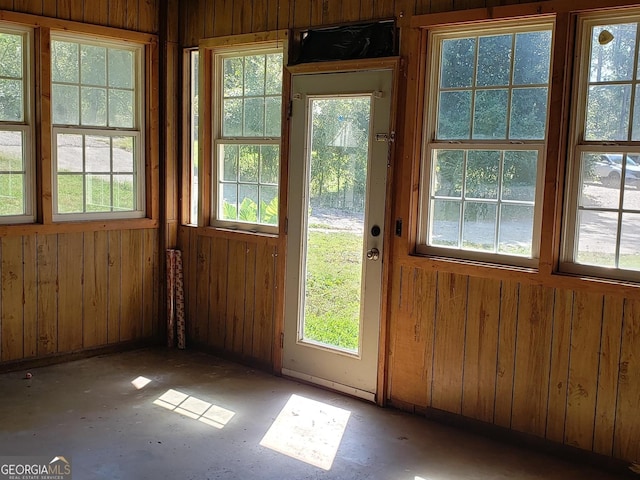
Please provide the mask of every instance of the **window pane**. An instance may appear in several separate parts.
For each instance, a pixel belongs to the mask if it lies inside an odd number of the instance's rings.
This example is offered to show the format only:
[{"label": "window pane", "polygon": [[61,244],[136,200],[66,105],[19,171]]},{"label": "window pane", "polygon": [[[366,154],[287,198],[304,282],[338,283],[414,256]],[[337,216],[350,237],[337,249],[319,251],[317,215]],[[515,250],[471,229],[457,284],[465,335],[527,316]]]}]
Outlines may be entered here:
[{"label": "window pane", "polygon": [[79,65],[78,50],[79,46],[77,43],[73,43],[53,40],[51,43],[52,53],[51,63],[52,75],[52,82],[79,83]]},{"label": "window pane", "polygon": [[271,186],[262,186],[260,189],[260,218],[258,222],[271,225],[277,225],[278,215],[278,188]]},{"label": "window pane", "polygon": [[613,212],[592,211],[588,210],[580,210],[578,217],[578,243],[576,261],[582,264],[609,267],[615,267],[615,252],[617,240],[617,213]]},{"label": "window pane", "polygon": [[235,184],[221,184],[221,210],[219,213],[222,219],[231,220],[236,220],[238,212],[238,186]]},{"label": "window pane", "polygon": [[264,95],[265,91],[265,69],[266,59],[264,55],[257,55],[253,56],[249,56],[245,57],[244,95],[249,96]]},{"label": "window pane", "polygon": [[461,206],[461,202],[441,200],[434,200],[432,203],[431,227],[429,237],[429,244],[437,246],[443,246],[458,247],[459,243]]},{"label": "window pane", "polygon": [[533,224],[534,216],[534,206],[502,204],[501,208],[500,217],[498,251],[505,254],[512,255],[531,257],[532,253]]},{"label": "window pane", "polygon": [[225,99],[223,102],[223,129],[222,136],[233,137],[242,136],[243,113],[243,101],[240,99]]},{"label": "window pane", "polygon": [[537,151],[506,151],[504,154],[502,196],[502,200],[517,201],[524,201],[533,202],[535,199],[535,195],[537,179]]},{"label": "window pane", "polygon": [[57,134],[57,172],[83,172],[83,139],[81,135],[61,134]]},{"label": "window pane", "polygon": [[468,154],[466,176],[465,174],[466,190],[466,198],[498,199],[498,181],[500,162],[500,151],[469,151]]},{"label": "window pane", "polygon": [[223,160],[223,164],[222,179],[225,181],[231,181],[235,182],[238,178],[238,145],[220,145],[221,153],[220,155]]},{"label": "window pane", "polygon": [[133,91],[125,90],[109,89],[109,126],[113,127],[128,128],[134,128],[134,95]]},{"label": "window pane", "polygon": [[0,216],[21,215],[25,214],[25,204],[24,189],[25,175],[21,173],[0,173]]},{"label": "window pane", "polygon": [[511,52],[513,35],[505,35],[485,36],[479,38],[478,65],[476,83],[477,86],[504,86],[509,85],[510,81],[511,57]]},{"label": "window pane", "polygon": [[198,109],[199,94],[198,90],[199,76],[199,53],[193,50],[190,55],[191,65],[190,98],[189,102],[190,110],[190,194],[190,224],[198,224],[198,181],[198,168],[199,162],[198,157],[199,153],[198,138],[198,126],[199,122]]},{"label": "window pane", "polygon": [[586,207],[593,207],[619,209],[620,204],[621,172],[622,154],[583,153],[582,158],[582,177],[579,201],[579,206]]},{"label": "window pane", "polygon": [[634,141],[640,141],[640,83],[635,88],[635,99],[633,115],[632,137],[631,140]]},{"label": "window pane", "polygon": [[475,50],[476,38],[462,38],[464,39],[444,40],[442,43],[441,68],[441,79],[440,84],[442,88],[470,87],[473,83],[475,59]]},{"label": "window pane", "polygon": [[112,146],[113,172],[128,172],[134,173],[134,151],[135,141],[134,137],[128,136],[112,137]]},{"label": "window pane", "polygon": [[84,210],[83,174],[79,174],[69,175],[70,174],[60,175],[57,176],[57,187],[58,213],[82,213]]},{"label": "window pane", "polygon": [[110,48],[108,51],[109,85],[111,87],[130,89],[134,88],[134,52],[130,51]]},{"label": "window pane", "polygon": [[81,83],[85,85],[106,86],[106,80],[107,76],[106,69],[106,48],[88,45],[81,45]]},{"label": "window pane", "polygon": [[513,82],[515,85],[534,84],[547,84],[549,80],[550,61],[551,49],[551,30],[545,31],[521,33],[516,34],[515,49],[515,54]]},{"label": "window pane", "polygon": [[239,202],[238,219],[241,221],[255,223],[257,222],[258,191],[258,187],[254,185],[244,185],[240,184],[238,187],[239,197]]},{"label": "window pane", "polygon": [[473,139],[506,139],[506,130],[507,104],[508,94],[506,89],[497,89],[495,90],[481,90],[476,92],[474,115]]},{"label": "window pane", "polygon": [[465,202],[464,209],[463,240],[463,247],[469,249],[475,250],[494,251],[495,247],[496,224],[497,218],[497,207],[495,204],[475,202]]},{"label": "window pane", "polygon": [[625,180],[624,191],[623,208],[626,210],[635,210],[640,211],[640,163],[640,154],[634,154],[628,154],[627,158]]},{"label": "window pane", "polygon": [[0,121],[17,121],[19,122],[23,120],[23,81],[21,80],[0,79]]},{"label": "window pane", "polygon": [[547,88],[523,88],[512,90],[511,110],[509,130],[509,139],[535,140],[544,140],[546,129],[547,107]]},{"label": "window pane", "polygon": [[224,81],[223,84],[223,97],[241,97],[243,94],[243,79],[244,75],[243,64],[243,57],[237,58],[228,58],[223,60]]},{"label": "window pane", "polygon": [[86,212],[102,212],[111,211],[111,190],[110,175],[86,175],[86,195],[87,199]]},{"label": "window pane", "polygon": [[256,137],[264,135],[264,98],[260,97],[258,98],[247,98],[244,102],[244,128],[243,135],[246,136]]},{"label": "window pane", "polygon": [[632,213],[624,213],[622,219],[620,245],[619,267],[631,270],[640,270],[640,244],[638,232],[640,231],[640,214]]},{"label": "window pane", "polygon": [[113,175],[113,210],[130,211],[135,210],[136,204],[134,185],[134,179],[133,175]]},{"label": "window pane", "polygon": [[267,55],[266,72],[266,78],[265,93],[268,95],[280,95],[282,91],[282,56],[281,52],[276,54],[271,54]]},{"label": "window pane", "polygon": [[[629,80],[633,78],[634,57],[637,23],[595,26],[592,31],[590,69],[590,82],[604,82]],[[598,39],[603,31],[607,31],[613,35],[613,39],[608,43],[601,44]]]},{"label": "window pane", "polygon": [[276,145],[264,145],[260,147],[261,156],[260,171],[260,183],[265,184],[272,184],[277,185],[279,178],[279,147]]},{"label": "window pane", "polygon": [[22,36],[17,34],[4,33],[0,33],[0,59],[3,59],[0,63],[0,77],[8,77],[17,79],[21,79],[23,76],[23,43]]},{"label": "window pane", "polygon": [[52,85],[52,99],[53,123],[58,124],[75,125],[79,124],[79,90],[77,86],[57,85]]},{"label": "window pane", "polygon": [[111,151],[110,141],[110,137],[94,136],[85,136],[85,143],[86,161],[85,170],[88,172],[107,172],[111,171],[111,159],[110,155]]},{"label": "window pane", "polygon": [[82,87],[81,89],[82,115],[81,125],[106,126],[107,106],[106,104],[107,100],[106,89],[98,88],[90,88]]},{"label": "window pane", "polygon": [[464,150],[435,150],[433,153],[432,176],[433,181],[432,190],[436,196],[456,197],[461,198],[464,168]]},{"label": "window pane", "polygon": [[585,140],[596,141],[626,141],[628,136],[631,85],[604,85],[589,87],[587,103],[585,136]]},{"label": "window pane", "polygon": [[11,131],[0,131],[0,172],[4,173],[9,172],[24,172],[23,157],[23,140],[21,132]]},{"label": "window pane", "polygon": [[258,183],[259,152],[259,146],[255,145],[243,145],[239,147],[239,174],[238,178],[240,182],[249,182]]},{"label": "window pane", "polygon": [[470,135],[471,105],[471,91],[453,91],[449,92],[441,92],[439,101],[438,112],[438,121],[437,138],[445,140],[450,139],[468,139]]},{"label": "window pane", "polygon": [[265,136],[270,137],[279,137],[281,134],[281,97],[268,97],[265,99],[266,105]]}]

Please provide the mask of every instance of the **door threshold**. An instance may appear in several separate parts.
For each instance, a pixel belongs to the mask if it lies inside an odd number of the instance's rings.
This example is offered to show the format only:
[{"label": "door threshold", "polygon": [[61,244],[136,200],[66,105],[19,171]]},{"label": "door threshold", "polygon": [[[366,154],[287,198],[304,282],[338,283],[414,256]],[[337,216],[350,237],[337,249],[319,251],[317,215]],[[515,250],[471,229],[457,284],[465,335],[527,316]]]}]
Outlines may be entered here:
[{"label": "door threshold", "polygon": [[328,389],[343,393],[375,403],[375,393],[362,390],[318,377],[313,376],[294,371],[286,368],[282,368],[281,372],[283,376],[297,379],[324,387]]}]

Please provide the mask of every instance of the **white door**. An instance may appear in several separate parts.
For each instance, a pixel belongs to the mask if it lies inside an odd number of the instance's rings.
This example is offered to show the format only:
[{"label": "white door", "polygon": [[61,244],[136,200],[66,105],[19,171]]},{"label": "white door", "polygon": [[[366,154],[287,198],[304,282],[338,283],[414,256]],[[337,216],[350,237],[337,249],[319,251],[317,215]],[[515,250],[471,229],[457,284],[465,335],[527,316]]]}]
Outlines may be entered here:
[{"label": "white door", "polygon": [[386,181],[388,165],[392,70],[373,70],[359,72],[294,75],[292,79],[292,114],[290,134],[288,236],[283,354],[283,374],[315,383],[374,401],[377,391],[378,359]]}]

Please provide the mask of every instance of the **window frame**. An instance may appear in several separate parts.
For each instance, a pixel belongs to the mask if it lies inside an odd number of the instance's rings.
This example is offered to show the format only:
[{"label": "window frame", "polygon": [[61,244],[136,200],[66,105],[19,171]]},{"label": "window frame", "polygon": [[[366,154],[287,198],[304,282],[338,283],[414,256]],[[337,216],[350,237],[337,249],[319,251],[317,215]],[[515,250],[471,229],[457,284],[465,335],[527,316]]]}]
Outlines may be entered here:
[{"label": "window frame", "polygon": [[[224,59],[242,56],[263,55],[278,53],[282,55],[282,80],[280,96],[281,100],[281,120],[285,102],[285,86],[284,82],[286,59],[286,47],[280,38],[269,41],[215,48],[211,49],[211,80],[212,89],[210,101],[211,115],[211,138],[210,151],[211,184],[209,189],[210,205],[209,225],[213,227],[256,233],[277,234],[282,220],[278,214],[278,222],[272,225],[254,222],[247,222],[228,220],[219,218],[219,188],[222,165],[219,160],[220,145],[278,145],[279,153],[278,183],[276,187],[278,191],[279,215],[280,209],[282,187],[281,176],[283,152],[283,121],[278,137],[236,136],[224,136],[222,131],[224,114],[223,105],[223,70],[222,63]],[[200,68],[203,69],[202,54]],[[258,178],[258,189],[261,184]],[[199,89],[202,93],[202,84]],[[275,32],[277,37],[279,32]]]},{"label": "window frame", "polygon": [[[489,264],[498,264],[518,267],[537,268],[540,254],[543,207],[544,181],[549,135],[549,115],[551,103],[556,27],[556,16],[532,16],[525,19],[500,19],[432,27],[426,34],[426,59],[422,68],[427,72],[424,76],[424,103],[422,110],[424,117],[422,132],[418,203],[417,232],[415,252],[420,254],[466,261],[477,261]],[[436,139],[436,132],[438,122],[441,64],[441,48],[443,40],[478,36],[497,35],[503,33],[515,34],[542,30],[551,30],[548,83],[546,85],[547,91],[545,135],[543,140],[512,140],[508,138],[497,140],[476,139],[446,140]],[[429,244],[430,223],[432,219],[430,203],[432,190],[432,152],[439,149],[452,150],[495,150],[503,152],[517,150],[538,150],[535,195],[533,205],[534,211],[531,244],[531,257]],[[506,111],[507,125],[509,121],[510,101]],[[512,90],[514,84],[510,81],[506,88]],[[460,203],[464,205],[464,195],[461,191]],[[496,229],[499,228],[500,218],[496,219]],[[495,201],[496,205],[503,201],[498,197]],[[477,67],[477,48],[474,71]],[[473,123],[473,109],[469,120]],[[513,72],[513,57],[510,71]],[[501,189],[501,178],[497,188]],[[469,87],[475,91],[476,85]]]},{"label": "window frame", "polygon": [[[640,140],[610,141],[590,141],[584,139],[587,111],[587,94],[589,87],[589,73],[591,61],[591,34],[593,26],[605,24],[619,24],[633,22],[638,24],[634,54],[634,75],[630,81],[631,85],[640,87],[640,79],[638,75],[640,47],[640,9],[622,10],[611,9],[602,11],[588,12],[576,15],[576,29],[574,49],[575,66],[572,79],[573,93],[569,95],[571,104],[571,119],[568,133],[566,194],[563,206],[562,237],[560,245],[559,272],[605,279],[628,281],[640,281],[640,271],[614,267],[601,266],[578,263],[577,258],[578,253],[579,225],[578,217],[580,208],[579,204],[582,179],[581,157],[583,153],[617,153],[622,154],[640,152]],[[616,236],[616,257],[619,251],[621,223],[618,221]],[[616,211],[619,216],[628,211],[621,202]],[[630,119],[628,127],[632,129],[633,106],[630,99]],[[624,182],[622,182],[620,201],[622,201],[624,190]],[[640,101],[640,96],[635,95],[635,102]]]},{"label": "window frame", "polygon": [[[60,222],[94,220],[114,220],[143,218],[147,216],[146,187],[146,158],[147,152],[145,139],[146,125],[146,113],[145,104],[146,94],[145,66],[147,62],[144,44],[124,40],[104,39],[87,34],[51,31],[51,45],[55,41],[71,42],[80,46],[84,45],[101,46],[107,48],[117,48],[134,52],[133,66],[134,70],[134,119],[132,128],[86,125],[78,124],[55,124],[53,118],[53,97],[51,103],[52,194],[52,217],[54,222]],[[135,138],[134,146],[133,174],[135,189],[134,197],[135,201],[134,209],[129,211],[86,212],[60,213],[58,209],[58,180],[57,135],[66,133],[71,134],[107,136],[112,138],[122,136],[131,136]],[[86,208],[86,184],[83,180],[83,208]],[[86,180],[85,160],[83,155],[83,169],[80,173]],[[51,90],[55,83],[51,74]],[[109,67],[106,63],[106,74],[108,78]],[[82,87],[81,79],[78,80],[78,88]],[[104,174],[113,175],[112,169]],[[81,102],[78,106],[81,112]]]},{"label": "window frame", "polygon": [[6,22],[0,22],[0,32],[15,35],[21,35],[23,43],[22,53],[23,117],[22,121],[0,121],[0,130],[21,132],[23,140],[23,183],[24,213],[20,215],[0,215],[0,225],[25,224],[34,223],[36,219],[36,194],[35,156],[36,134],[34,129],[35,109],[35,41],[34,29],[29,27]]}]

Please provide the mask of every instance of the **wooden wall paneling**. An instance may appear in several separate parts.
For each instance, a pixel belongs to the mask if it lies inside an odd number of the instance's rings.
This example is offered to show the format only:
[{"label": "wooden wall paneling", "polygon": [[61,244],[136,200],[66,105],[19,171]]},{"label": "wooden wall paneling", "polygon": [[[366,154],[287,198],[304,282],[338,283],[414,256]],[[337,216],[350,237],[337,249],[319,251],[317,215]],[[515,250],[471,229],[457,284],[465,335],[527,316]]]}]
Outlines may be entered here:
[{"label": "wooden wall paneling", "polygon": [[[107,337],[108,343],[114,343],[119,341],[120,337],[120,329],[122,313],[122,291],[121,286],[122,276],[122,236],[121,231],[112,231],[108,233],[108,312]],[[129,274],[125,269],[125,275]]]},{"label": "wooden wall paneling", "polygon": [[24,347],[23,327],[24,323],[23,298],[24,275],[23,268],[23,246],[21,237],[4,237],[0,239],[1,261],[1,273],[0,282],[1,308],[0,323],[1,333],[0,360],[4,361],[20,359],[24,357]]},{"label": "wooden wall paneling", "polygon": [[58,327],[57,323],[58,301],[58,280],[57,276],[58,266],[58,235],[39,235],[37,239],[37,257],[38,279],[37,310],[38,336],[37,355],[42,356],[54,353],[58,350]]},{"label": "wooden wall paneling", "polygon": [[436,273],[406,266],[400,266],[395,269],[393,279],[399,279],[392,284],[392,320],[391,331],[393,336],[391,345],[393,354],[390,364],[392,368],[390,374],[392,386],[392,398],[423,407],[430,405],[431,399],[432,370],[433,366],[434,330],[437,277]]},{"label": "wooden wall paneling", "polygon": [[70,5],[69,9],[70,15],[70,19],[73,21],[82,22],[84,18],[84,7],[86,2],[83,0],[69,0]]},{"label": "wooden wall paneling", "polygon": [[616,406],[618,382],[623,311],[624,299],[620,297],[605,296],[604,299],[602,331],[599,350],[600,358],[598,376],[598,387],[594,428],[593,451],[605,455],[613,455],[613,441],[616,416]]},{"label": "wooden wall paneling", "polygon": [[343,1],[339,0],[325,0],[323,7],[323,24],[337,24],[341,22],[342,6]]},{"label": "wooden wall paneling", "polygon": [[256,246],[255,291],[255,303],[253,329],[252,357],[266,364],[272,364],[272,355],[274,328],[275,272],[274,268],[275,262],[273,255],[274,251],[274,247],[261,243]]},{"label": "wooden wall paneling", "polygon": [[0,0],[0,9],[13,10],[14,8],[14,1],[12,0]]},{"label": "wooden wall paneling", "polygon": [[415,11],[416,15],[421,15],[430,13],[432,1],[430,0],[416,0]]},{"label": "wooden wall paneling", "polygon": [[545,432],[549,382],[550,349],[554,300],[554,289],[536,285],[521,285],[519,297],[514,387],[511,428],[543,437]]},{"label": "wooden wall paneling", "polygon": [[108,322],[108,236],[107,232],[89,232],[84,235],[84,263],[82,305],[83,303],[83,348],[107,344],[108,334],[107,328]]},{"label": "wooden wall paneling", "polygon": [[154,267],[157,263],[155,255],[158,239],[155,230],[142,230],[143,240],[143,259],[142,292],[143,313],[142,322],[142,337],[147,338],[151,337],[157,329],[156,323],[157,315],[154,315],[154,303],[155,297],[154,292],[157,284],[155,280]]},{"label": "wooden wall paneling", "polygon": [[290,28],[291,24],[290,19],[290,8],[291,2],[294,2],[296,0],[278,0],[278,10],[277,15],[276,30]]},{"label": "wooden wall paneling", "polygon": [[195,229],[189,228],[185,228],[188,233],[188,247],[187,245],[188,257],[187,267],[185,270],[187,280],[185,292],[188,307],[187,314],[187,331],[190,332],[189,338],[193,339],[198,337],[196,330],[196,326],[198,325],[197,292],[198,279],[197,270],[199,262],[198,251],[198,237]]},{"label": "wooden wall paneling", "polygon": [[[180,18],[180,0],[168,0],[167,3],[168,18],[172,19],[172,21],[168,21],[166,26],[167,32],[167,41],[180,44],[180,30],[181,24],[179,20]],[[160,13],[161,3],[157,0],[140,0],[148,5],[149,14],[141,14],[141,24],[146,23],[153,17],[153,25],[151,26],[154,32],[159,30]],[[146,19],[143,23],[142,19]]]},{"label": "wooden wall paneling", "polygon": [[520,285],[515,282],[504,280],[501,287],[501,299],[498,335],[497,367],[496,374],[496,392],[494,418],[494,423],[503,427],[510,428],[512,407],[515,367],[516,337],[518,318],[519,291]]},{"label": "wooden wall paneling", "polygon": [[71,0],[57,0],[57,8],[56,17],[62,19],[67,19],[67,20],[71,19]]},{"label": "wooden wall paneling", "polygon": [[640,405],[640,300],[625,298],[618,384],[618,391],[613,453],[615,457],[625,459],[636,463],[640,462],[640,421],[638,417],[638,405]]},{"label": "wooden wall paneling", "polygon": [[296,1],[291,4],[291,6],[293,13],[291,17],[293,22],[291,26],[293,28],[304,28],[308,27],[311,23],[312,2],[308,1]]},{"label": "wooden wall paneling", "polygon": [[[157,0],[139,0],[139,8],[138,29],[150,33],[159,33],[159,10],[162,4]],[[173,14],[170,18],[169,24],[167,28],[168,32],[168,40],[174,42],[178,42],[178,9],[177,0],[168,0],[169,10]]]},{"label": "wooden wall paneling", "polygon": [[[226,344],[226,336],[231,334],[227,329],[227,306],[229,299],[228,273],[229,269],[230,241],[222,238],[211,238],[212,245],[210,261],[211,265],[210,276],[210,299],[211,305],[210,309],[209,330],[209,345],[222,349]],[[231,295],[234,294],[232,290]]]},{"label": "wooden wall paneling", "polygon": [[278,25],[279,13],[279,0],[266,0],[265,15],[266,26],[265,27],[265,31],[277,30],[282,27]]},{"label": "wooden wall paneling", "polygon": [[138,19],[140,11],[139,8],[139,0],[127,0],[126,9],[126,19],[125,28],[129,30],[138,30]]},{"label": "wooden wall paneling", "polygon": [[58,281],[59,285],[58,298],[58,353],[77,351],[83,347],[83,300],[81,294],[83,290],[83,261],[78,259],[79,253],[84,251],[84,233],[67,233],[58,235]]},{"label": "wooden wall paneling", "polygon": [[161,301],[164,308],[166,297],[160,292],[164,283],[160,274],[160,266],[165,264],[160,264],[160,249],[159,230],[153,230],[154,238],[152,243],[153,251],[153,294],[152,317],[152,334],[156,337],[167,334],[164,320],[166,319],[166,312],[165,308],[160,309]]},{"label": "wooden wall paneling", "polygon": [[206,344],[209,332],[209,322],[211,321],[210,308],[210,281],[211,256],[211,239],[204,236],[197,236],[197,257],[196,276],[197,280],[196,301],[196,309],[197,315],[195,319],[194,331],[194,335],[197,342]]},{"label": "wooden wall paneling", "polygon": [[218,36],[229,35],[233,33],[233,0],[217,0],[216,3],[214,32],[214,36]]},{"label": "wooden wall paneling", "polygon": [[555,291],[551,351],[551,358],[549,382],[549,391],[546,433],[546,438],[560,443],[564,442],[565,424],[569,375],[569,359],[571,348],[571,328],[574,297],[574,291],[560,289]]},{"label": "wooden wall paneling", "polygon": [[361,14],[361,0],[350,0],[341,2],[342,13],[341,14],[341,22],[356,22],[360,20]]},{"label": "wooden wall paneling", "polygon": [[[380,1],[374,0],[370,0],[372,4],[372,11],[376,13],[374,13],[374,18],[389,18],[394,16],[395,8],[395,1],[393,0]],[[362,0],[361,3],[365,3]]]},{"label": "wooden wall paneling", "polygon": [[55,17],[57,14],[57,0],[42,0],[43,14],[43,15],[51,17]]},{"label": "wooden wall paneling", "polygon": [[36,172],[38,187],[42,197],[37,199],[39,220],[46,224],[52,222],[52,201],[42,201],[53,198],[52,187],[53,182],[52,161],[52,138],[51,127],[52,123],[51,104],[51,53],[50,28],[43,27],[36,31],[36,51],[40,56],[40,63],[42,68],[40,75],[36,75],[36,94],[40,101],[36,103],[36,117],[39,118],[40,128],[39,141],[36,146],[38,155]]},{"label": "wooden wall paneling", "polygon": [[[206,33],[208,20],[206,17],[207,7],[211,2],[207,0],[203,0],[205,1],[199,1],[196,6],[192,6],[192,8],[197,14],[196,18],[196,22],[193,24],[194,32],[198,39],[206,38]],[[215,22],[215,17],[213,21]]]},{"label": "wooden wall paneling", "polygon": [[227,317],[225,343],[225,350],[240,354],[242,351],[244,335],[245,309],[246,290],[245,289],[246,267],[246,253],[247,247],[245,242],[241,241],[232,241],[229,246],[229,265],[227,277],[228,288],[227,299]]},{"label": "wooden wall paneling", "polygon": [[430,5],[429,9],[426,13],[436,13],[454,10],[454,0],[430,0]]},{"label": "wooden wall paneling", "polygon": [[142,329],[142,320],[143,316],[142,303],[143,243],[141,230],[124,230],[122,233],[122,266],[123,272],[121,286],[121,295],[122,303],[120,333],[120,341],[126,341],[140,338]]},{"label": "wooden wall paneling", "polygon": [[245,294],[244,296],[245,306],[242,355],[248,357],[252,357],[253,347],[253,336],[255,316],[256,292],[256,261],[257,247],[256,243],[252,243],[247,242],[246,246],[245,275]]},{"label": "wooden wall paneling", "polygon": [[43,4],[42,0],[16,0],[12,3],[14,3],[13,8],[17,11],[38,15],[42,15],[43,11]]},{"label": "wooden wall paneling", "polygon": [[465,329],[468,283],[468,277],[461,275],[438,272],[437,281],[436,317],[434,350],[433,359],[433,373],[432,406],[439,409],[455,413],[461,413]]},{"label": "wooden wall paneling", "polygon": [[253,32],[258,32],[267,31],[267,20],[268,10],[268,0],[254,0],[253,4],[251,24],[252,25],[251,30]]},{"label": "wooden wall paneling", "polygon": [[493,422],[494,412],[499,321],[500,317],[501,281],[486,279],[475,277],[469,277],[469,288],[465,345],[462,414],[486,422]]},{"label": "wooden wall paneling", "polygon": [[126,24],[127,18],[127,0],[109,0],[109,25],[113,27],[124,28]]},{"label": "wooden wall paneling", "polygon": [[38,333],[37,328],[38,324],[37,313],[38,277],[36,235],[22,236],[23,248],[23,261],[24,283],[23,296],[24,294],[24,308],[23,312],[24,324],[24,358],[36,357],[37,353],[37,337]]},{"label": "wooden wall paneling", "polygon": [[591,451],[593,444],[594,423],[596,402],[598,387],[598,379],[600,343],[602,328],[604,297],[587,292],[576,292],[574,296],[574,304],[572,320],[570,362],[565,432],[565,443]]},{"label": "wooden wall paneling", "polygon": [[204,21],[204,34],[205,38],[213,37],[216,22],[215,1],[205,1],[205,9],[203,21]]},{"label": "wooden wall paneling", "polygon": [[101,25],[108,25],[109,13],[109,0],[95,0],[91,2],[90,7],[85,9],[84,14],[84,21],[88,23],[96,24]]}]

